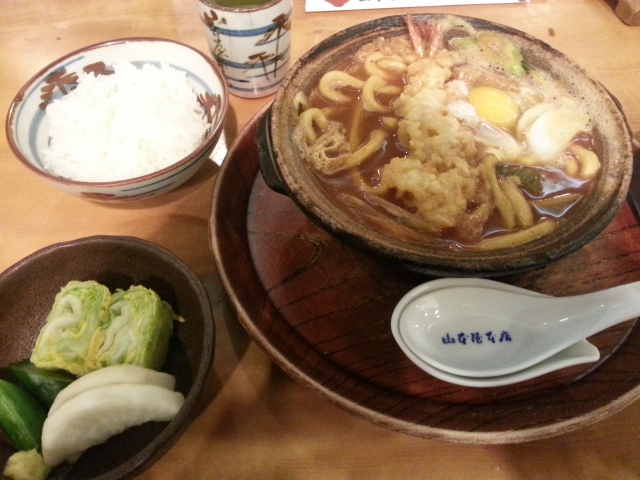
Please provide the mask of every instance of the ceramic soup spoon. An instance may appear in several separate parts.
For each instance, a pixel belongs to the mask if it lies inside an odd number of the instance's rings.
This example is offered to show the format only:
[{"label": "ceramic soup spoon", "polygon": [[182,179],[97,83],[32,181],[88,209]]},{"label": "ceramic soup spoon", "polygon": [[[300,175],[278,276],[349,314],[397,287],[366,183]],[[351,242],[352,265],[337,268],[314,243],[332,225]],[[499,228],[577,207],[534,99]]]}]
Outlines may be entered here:
[{"label": "ceramic soup spoon", "polygon": [[588,294],[569,297],[550,297],[485,279],[441,279],[421,285],[411,291],[399,302],[392,316],[392,329],[397,340],[405,345],[420,360],[443,372],[464,377],[494,377],[512,374],[534,366],[595,333],[632,318],[640,314],[640,282]]},{"label": "ceramic soup spoon", "polygon": [[598,348],[586,340],[581,340],[546,359],[528,368],[506,375],[487,377],[472,377],[455,375],[436,368],[414,355],[412,351],[405,347],[401,348],[412,362],[421,369],[434,377],[449,383],[470,387],[482,388],[497,387],[523,382],[558,370],[577,365],[595,362],[601,357]]}]

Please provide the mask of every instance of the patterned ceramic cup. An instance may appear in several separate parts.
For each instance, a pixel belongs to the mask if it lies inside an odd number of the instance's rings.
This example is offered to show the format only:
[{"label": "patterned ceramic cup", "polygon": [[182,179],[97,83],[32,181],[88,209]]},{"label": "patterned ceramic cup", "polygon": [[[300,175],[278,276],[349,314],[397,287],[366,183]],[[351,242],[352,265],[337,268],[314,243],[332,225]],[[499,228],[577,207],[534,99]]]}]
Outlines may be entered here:
[{"label": "patterned ceramic cup", "polygon": [[[289,66],[290,53],[292,0],[273,0],[258,6],[228,7],[215,4],[215,0],[199,0],[199,14],[204,27],[210,51],[226,78],[230,93],[243,98],[259,98],[275,93]],[[248,0],[246,4],[257,3],[256,0]]]}]

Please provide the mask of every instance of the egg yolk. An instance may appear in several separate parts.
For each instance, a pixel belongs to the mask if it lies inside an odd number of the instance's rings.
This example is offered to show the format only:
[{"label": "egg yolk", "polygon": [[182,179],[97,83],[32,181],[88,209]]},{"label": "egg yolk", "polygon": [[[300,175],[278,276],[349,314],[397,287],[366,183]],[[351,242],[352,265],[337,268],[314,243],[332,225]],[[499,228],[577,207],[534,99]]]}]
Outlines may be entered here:
[{"label": "egg yolk", "polygon": [[502,90],[494,87],[484,86],[470,88],[468,99],[470,103],[474,106],[477,114],[495,125],[507,129],[511,129],[515,125],[519,115],[519,108],[517,104],[509,94]]}]

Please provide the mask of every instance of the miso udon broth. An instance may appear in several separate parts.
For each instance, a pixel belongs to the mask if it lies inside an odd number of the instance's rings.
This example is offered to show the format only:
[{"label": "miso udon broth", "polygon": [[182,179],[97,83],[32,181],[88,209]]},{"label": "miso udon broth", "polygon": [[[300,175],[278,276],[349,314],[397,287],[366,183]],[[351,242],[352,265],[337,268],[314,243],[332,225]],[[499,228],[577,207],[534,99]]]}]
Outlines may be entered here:
[{"label": "miso udon broth", "polygon": [[409,35],[378,39],[360,48],[354,55],[323,75],[311,92],[299,92],[294,101],[300,120],[293,139],[328,197],[349,216],[390,237],[452,249],[497,249],[521,244],[550,233],[569,218],[590,191],[600,167],[589,118],[579,102],[549,76],[528,66],[511,39],[493,32],[480,32],[456,17],[443,16],[418,26],[407,16]]}]

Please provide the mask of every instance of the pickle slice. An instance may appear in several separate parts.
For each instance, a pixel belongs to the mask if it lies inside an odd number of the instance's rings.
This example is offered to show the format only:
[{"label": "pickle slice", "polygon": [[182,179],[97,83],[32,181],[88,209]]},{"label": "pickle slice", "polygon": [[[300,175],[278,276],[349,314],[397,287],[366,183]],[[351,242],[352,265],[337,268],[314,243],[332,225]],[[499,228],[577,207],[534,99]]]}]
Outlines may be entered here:
[{"label": "pickle slice", "polygon": [[19,450],[30,450],[35,449],[40,450],[42,429],[46,416],[46,412],[36,399],[25,390],[18,386],[4,380],[0,380],[0,425],[5,432],[15,448]]}]

